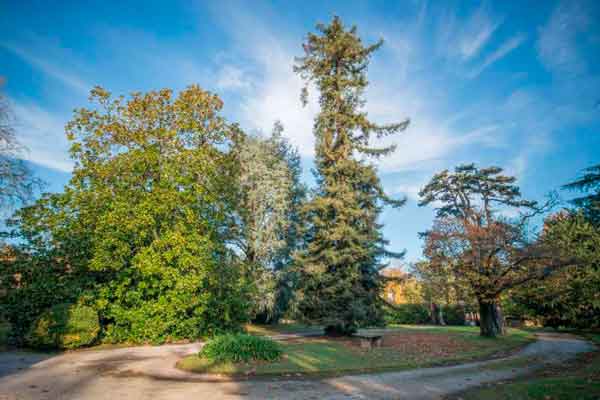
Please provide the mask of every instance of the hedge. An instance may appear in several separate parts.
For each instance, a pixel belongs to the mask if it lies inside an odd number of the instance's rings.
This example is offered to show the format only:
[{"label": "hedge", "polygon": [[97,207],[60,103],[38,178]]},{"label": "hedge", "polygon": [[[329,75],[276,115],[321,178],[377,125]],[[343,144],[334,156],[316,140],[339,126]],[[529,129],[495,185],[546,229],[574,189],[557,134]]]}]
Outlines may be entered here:
[{"label": "hedge", "polygon": [[72,349],[92,344],[97,337],[100,330],[98,316],[95,310],[90,307],[73,304],[60,304],[52,307],[44,312],[34,321],[26,338],[26,343],[35,348],[52,349]]}]

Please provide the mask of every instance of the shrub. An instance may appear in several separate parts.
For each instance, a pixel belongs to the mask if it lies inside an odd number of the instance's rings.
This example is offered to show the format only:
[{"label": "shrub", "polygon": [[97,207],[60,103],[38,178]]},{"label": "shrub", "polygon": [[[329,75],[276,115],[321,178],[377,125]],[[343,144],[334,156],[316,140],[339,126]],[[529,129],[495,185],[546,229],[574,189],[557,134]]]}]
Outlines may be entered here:
[{"label": "shrub", "polygon": [[96,338],[100,330],[98,316],[95,310],[89,307],[85,306],[70,304],[60,304],[54,306],[43,313],[38,318],[32,325],[27,337],[27,343],[33,347],[51,349],[51,348],[66,349],[72,349],[91,344]]},{"label": "shrub", "polygon": [[8,344],[11,331],[11,327],[10,323],[6,322],[1,319],[0,320],[0,349]]},{"label": "shrub", "polygon": [[401,304],[397,305],[393,308],[387,307],[385,315],[386,324],[425,324],[430,322],[430,313],[428,307],[422,304],[414,304],[409,303],[405,304]]},{"label": "shrub", "polygon": [[457,305],[448,305],[443,307],[443,311],[444,319],[447,325],[465,325],[465,314],[464,307]]},{"label": "shrub", "polygon": [[200,356],[214,362],[247,362],[252,360],[271,361],[275,361],[281,356],[282,352],[280,345],[271,339],[244,334],[227,334],[225,335],[217,336],[208,342],[201,350]]},{"label": "shrub", "polygon": [[15,261],[0,260],[0,291],[3,295],[0,301],[0,314],[11,325],[10,342],[17,345],[23,345],[27,335],[34,321],[45,311],[55,304],[76,302],[83,294],[90,282],[81,274],[66,270],[70,268],[75,269],[73,265],[68,266],[45,256],[29,256],[25,254],[18,254]]}]

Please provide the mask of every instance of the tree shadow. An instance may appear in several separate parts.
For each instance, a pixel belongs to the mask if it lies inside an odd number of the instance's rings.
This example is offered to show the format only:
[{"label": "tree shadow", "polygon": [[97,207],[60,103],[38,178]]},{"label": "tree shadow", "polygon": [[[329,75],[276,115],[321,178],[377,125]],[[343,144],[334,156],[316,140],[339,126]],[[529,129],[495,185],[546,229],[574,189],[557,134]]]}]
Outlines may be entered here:
[{"label": "tree shadow", "polygon": [[24,351],[5,351],[0,353],[0,378],[17,373],[21,372],[41,362],[57,356],[60,353],[43,353]]}]

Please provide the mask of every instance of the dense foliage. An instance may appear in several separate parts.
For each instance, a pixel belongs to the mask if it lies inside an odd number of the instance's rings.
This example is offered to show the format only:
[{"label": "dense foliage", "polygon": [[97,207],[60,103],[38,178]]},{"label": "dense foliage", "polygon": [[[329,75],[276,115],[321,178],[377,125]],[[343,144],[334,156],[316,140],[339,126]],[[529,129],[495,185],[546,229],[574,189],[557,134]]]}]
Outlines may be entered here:
[{"label": "dense foliage", "polygon": [[[545,326],[560,327],[591,328],[596,329],[600,327],[600,225],[597,218],[597,198],[600,188],[596,181],[596,185],[580,186],[586,191],[593,192],[574,201],[577,208],[573,210],[564,210],[547,218],[544,225],[543,238],[563,253],[579,260],[578,264],[557,272],[542,282],[532,282],[519,289],[512,291],[505,301],[508,312],[515,316],[536,321]],[[590,175],[592,169],[587,169],[588,173],[567,187],[574,187],[585,181],[594,181]]]},{"label": "dense foliage", "polygon": [[228,334],[216,336],[204,345],[199,355],[213,362],[233,362],[266,361],[275,361],[281,357],[282,351],[278,343],[270,339],[246,334]]},{"label": "dense foliage", "polygon": [[[16,322],[21,333],[42,308],[55,304],[63,290],[66,300],[80,295],[99,311],[104,329],[103,336],[106,341],[157,342],[182,338],[191,338],[236,328],[246,319],[245,285],[233,253],[227,246],[230,225],[235,213],[235,182],[238,165],[228,149],[241,134],[236,126],[228,124],[219,114],[222,104],[219,97],[192,85],[174,98],[170,90],[134,94],[128,101],[122,97],[114,99],[102,88],[91,91],[96,108],[76,110],[74,119],[66,126],[75,165],[73,177],[63,193],[44,197],[34,205],[20,211],[12,223],[24,243],[21,258],[28,262],[12,264],[25,267],[3,279],[16,310],[20,307],[27,316]],[[49,277],[48,281],[40,281],[41,275]]]},{"label": "dense foliage", "polygon": [[277,122],[270,137],[252,136],[244,136],[236,144],[233,150],[239,162],[239,169],[237,186],[238,194],[237,216],[231,229],[233,234],[234,243],[241,253],[247,278],[251,284],[251,302],[250,317],[263,323],[276,322],[286,310],[291,296],[289,292],[291,255],[298,246],[299,241],[298,228],[299,221],[298,214],[304,198],[305,189],[300,180],[301,167],[298,153],[282,136],[283,126]]},{"label": "dense foliage", "polygon": [[[431,308],[429,304],[421,303],[405,303],[392,306],[388,305],[384,307],[385,312],[384,316],[386,324],[434,324],[437,322],[432,320]],[[439,306],[443,316],[445,325],[465,325],[465,309],[462,305],[451,305]]]},{"label": "dense foliage", "polygon": [[[375,167],[358,156],[382,156],[393,152],[393,147],[377,149],[369,147],[370,138],[393,134],[406,128],[408,122],[380,126],[370,121],[362,108],[365,102],[362,94],[367,86],[366,70],[372,54],[381,46],[381,42],[368,46],[363,45],[355,27],[346,29],[337,16],[329,25],[317,25],[318,34],[309,33],[304,46],[304,56],[297,59],[295,71],[309,83],[313,84],[319,92],[320,111],[315,119],[314,132],[316,139],[316,175],[317,187],[312,198],[304,208],[306,223],[305,230],[306,248],[297,255],[296,261],[299,265],[301,297],[298,309],[306,320],[327,326],[327,330],[342,333],[349,333],[362,326],[382,323],[381,294],[384,282],[380,274],[383,257],[395,256],[386,250],[378,218],[384,203],[399,207],[404,202],[391,200],[384,193]],[[307,88],[302,92],[302,99],[306,102]]]},{"label": "dense foliage", "polygon": [[406,303],[395,305],[393,307],[389,306],[385,306],[385,316],[384,316],[386,324],[426,324],[431,322],[431,318],[429,308],[426,304],[416,303]]},{"label": "dense foliage", "polygon": [[100,330],[98,316],[95,310],[91,307],[72,304],[59,304],[52,307],[40,315],[31,326],[26,338],[27,344],[36,348],[52,349],[56,348],[61,349],[72,349],[92,344],[96,339]]}]

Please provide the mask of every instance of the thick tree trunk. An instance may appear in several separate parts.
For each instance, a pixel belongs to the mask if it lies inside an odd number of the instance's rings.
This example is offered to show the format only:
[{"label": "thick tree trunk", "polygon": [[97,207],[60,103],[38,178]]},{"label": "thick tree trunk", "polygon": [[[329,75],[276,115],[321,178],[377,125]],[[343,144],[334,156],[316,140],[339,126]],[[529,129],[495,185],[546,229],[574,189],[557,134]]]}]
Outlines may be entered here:
[{"label": "thick tree trunk", "polygon": [[480,327],[480,332],[481,336],[491,337],[495,337],[499,335],[503,335],[505,332],[503,316],[498,301],[479,301]]}]

